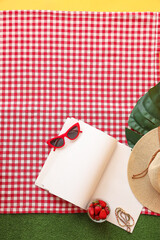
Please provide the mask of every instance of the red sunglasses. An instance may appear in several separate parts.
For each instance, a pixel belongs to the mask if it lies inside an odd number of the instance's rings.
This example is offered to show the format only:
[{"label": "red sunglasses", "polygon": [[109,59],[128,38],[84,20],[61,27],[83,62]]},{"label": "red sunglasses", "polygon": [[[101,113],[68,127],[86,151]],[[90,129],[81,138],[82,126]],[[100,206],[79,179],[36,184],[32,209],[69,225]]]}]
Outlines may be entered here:
[{"label": "red sunglasses", "polygon": [[68,129],[65,133],[51,139],[47,141],[47,143],[50,147],[54,148],[54,152],[56,149],[56,148],[60,148],[64,146],[65,144],[64,136],[65,137],[66,137],[70,139],[71,140],[77,139],[76,138],[80,135],[78,134],[83,132],[81,130],[80,132],[80,127],[79,123],[77,123],[75,124]]}]

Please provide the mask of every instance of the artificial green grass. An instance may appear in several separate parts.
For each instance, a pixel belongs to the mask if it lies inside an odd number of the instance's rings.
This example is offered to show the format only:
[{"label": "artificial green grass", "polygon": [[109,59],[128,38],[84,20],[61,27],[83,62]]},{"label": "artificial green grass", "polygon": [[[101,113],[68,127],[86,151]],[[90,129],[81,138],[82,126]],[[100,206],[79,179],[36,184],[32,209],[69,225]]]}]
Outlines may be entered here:
[{"label": "artificial green grass", "polygon": [[100,224],[92,222],[88,217],[87,214],[19,214],[7,215],[0,214],[0,240],[73,240],[125,240],[160,240],[160,217],[153,216],[141,215],[132,234],[129,233],[107,222],[105,222]]}]

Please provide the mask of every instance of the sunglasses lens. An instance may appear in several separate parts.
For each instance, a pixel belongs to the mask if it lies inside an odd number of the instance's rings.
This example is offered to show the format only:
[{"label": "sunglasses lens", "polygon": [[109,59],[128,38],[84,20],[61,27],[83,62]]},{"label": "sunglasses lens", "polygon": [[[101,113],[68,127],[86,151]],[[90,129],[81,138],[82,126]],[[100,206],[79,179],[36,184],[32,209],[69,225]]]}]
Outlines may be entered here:
[{"label": "sunglasses lens", "polygon": [[68,138],[73,139],[75,139],[78,135],[79,131],[77,126],[75,126],[69,130],[67,134]]},{"label": "sunglasses lens", "polygon": [[64,139],[62,138],[55,138],[57,139],[52,139],[54,140],[50,141],[51,146],[52,144],[53,146],[59,148],[57,147],[62,147],[64,144]]}]

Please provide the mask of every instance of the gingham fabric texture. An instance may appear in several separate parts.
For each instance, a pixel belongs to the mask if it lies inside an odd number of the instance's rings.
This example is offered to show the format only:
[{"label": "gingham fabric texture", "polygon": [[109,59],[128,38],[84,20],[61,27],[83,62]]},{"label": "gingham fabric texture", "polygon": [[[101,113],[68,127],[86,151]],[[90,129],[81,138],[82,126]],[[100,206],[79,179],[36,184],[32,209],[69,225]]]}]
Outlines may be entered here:
[{"label": "gingham fabric texture", "polygon": [[[1,142],[0,147],[1,168],[0,173],[0,213],[73,213],[85,211],[35,186],[35,181],[41,169],[50,150],[46,143],[48,139],[58,134],[67,117],[74,117],[82,120],[118,139],[121,143],[126,143],[125,136],[125,129],[127,125],[129,114],[139,98],[159,81],[159,13],[116,13],[82,12],[42,11],[0,11],[0,63],[1,97],[0,112],[1,116],[0,129]],[[143,207],[142,214],[156,214]]]}]

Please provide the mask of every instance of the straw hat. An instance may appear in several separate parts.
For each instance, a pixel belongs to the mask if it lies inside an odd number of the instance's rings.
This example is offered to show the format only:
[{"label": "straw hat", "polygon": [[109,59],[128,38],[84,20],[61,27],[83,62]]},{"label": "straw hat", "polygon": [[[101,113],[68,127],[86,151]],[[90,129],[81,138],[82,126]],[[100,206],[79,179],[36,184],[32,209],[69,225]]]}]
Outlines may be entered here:
[{"label": "straw hat", "polygon": [[128,163],[128,179],[131,189],[135,196],[143,206],[147,207],[148,209],[157,213],[160,213],[160,126],[150,131],[141,138],[137,143],[133,149]]}]

